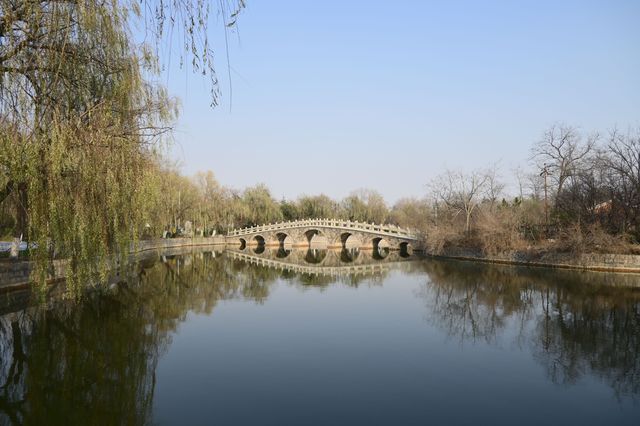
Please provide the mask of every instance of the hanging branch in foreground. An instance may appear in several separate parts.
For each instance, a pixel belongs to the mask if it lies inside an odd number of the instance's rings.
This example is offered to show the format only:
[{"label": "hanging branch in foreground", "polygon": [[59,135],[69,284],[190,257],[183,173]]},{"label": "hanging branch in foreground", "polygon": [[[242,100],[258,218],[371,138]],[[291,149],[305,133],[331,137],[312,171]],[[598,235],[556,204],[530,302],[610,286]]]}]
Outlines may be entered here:
[{"label": "hanging branch in foreground", "polygon": [[[95,0],[0,0],[0,202],[13,208],[16,221],[13,234],[38,244],[31,254],[37,261],[37,281],[43,285],[52,260],[57,257],[70,259],[68,272],[70,287],[104,278],[109,262],[115,255],[126,253],[149,216],[149,207],[159,195],[155,174],[160,145],[169,135],[177,113],[177,104],[154,79],[161,69],[160,47],[172,45],[174,37],[182,37],[181,57],[190,59],[192,68],[211,77],[212,103],[217,103],[217,88],[212,51],[207,37],[210,9],[209,2],[201,0],[117,0],[106,2]],[[231,4],[222,0],[217,5],[225,24],[234,23],[239,11],[245,6],[244,1]],[[145,39],[137,44],[131,27],[142,23]]]}]

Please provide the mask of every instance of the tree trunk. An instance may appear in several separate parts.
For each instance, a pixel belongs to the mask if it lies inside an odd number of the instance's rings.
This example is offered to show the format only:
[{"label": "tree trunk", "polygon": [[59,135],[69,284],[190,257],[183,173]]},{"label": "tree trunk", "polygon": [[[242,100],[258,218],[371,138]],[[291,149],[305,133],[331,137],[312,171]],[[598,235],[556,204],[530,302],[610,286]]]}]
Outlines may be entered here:
[{"label": "tree trunk", "polygon": [[0,192],[0,202],[3,201],[13,193],[16,192],[17,197],[15,205],[16,207],[16,225],[13,234],[14,238],[12,247],[10,253],[10,258],[17,258],[19,253],[19,245],[21,241],[28,239],[28,220],[27,205],[28,201],[27,184],[23,182],[16,184],[10,180]]},{"label": "tree trunk", "polygon": [[7,182],[4,189],[0,190],[0,203],[1,203],[13,192],[13,188],[14,186],[13,181],[8,181],[10,182]]},{"label": "tree trunk", "polygon": [[28,199],[27,184],[24,182],[20,182],[17,186],[16,218],[16,226],[14,234],[14,237],[18,238],[22,237],[22,240],[28,240]]}]

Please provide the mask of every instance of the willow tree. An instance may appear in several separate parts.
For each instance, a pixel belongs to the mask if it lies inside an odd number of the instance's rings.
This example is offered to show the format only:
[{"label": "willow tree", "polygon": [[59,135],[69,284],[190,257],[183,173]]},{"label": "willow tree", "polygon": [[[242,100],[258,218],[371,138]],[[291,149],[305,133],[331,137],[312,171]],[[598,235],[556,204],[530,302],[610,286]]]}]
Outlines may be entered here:
[{"label": "willow tree", "polygon": [[361,189],[353,192],[341,202],[345,211],[347,216],[351,220],[379,223],[384,223],[388,217],[389,211],[382,195],[373,190],[365,189]]},{"label": "willow tree", "polygon": [[242,201],[246,209],[249,213],[246,225],[252,226],[281,221],[284,219],[278,202],[273,198],[269,189],[265,184],[261,183],[252,187],[246,188],[242,195]]},{"label": "willow tree", "polygon": [[[37,282],[44,283],[51,260],[57,257],[69,259],[68,275],[71,285],[94,280],[104,275],[114,254],[126,252],[145,220],[145,207],[153,193],[153,176],[158,147],[176,115],[175,102],[168,97],[164,88],[153,82],[160,69],[157,53],[161,43],[173,43],[163,35],[175,32],[183,35],[184,57],[191,58],[192,69],[211,75],[213,91],[212,104],[217,101],[216,82],[207,34],[209,5],[202,0],[0,0],[0,202],[9,202],[16,206],[15,235],[26,237],[36,244]],[[239,0],[232,12],[225,1],[218,3],[226,24],[230,26],[245,2]],[[135,42],[131,23],[141,23],[145,32],[152,35],[152,45]]]}]

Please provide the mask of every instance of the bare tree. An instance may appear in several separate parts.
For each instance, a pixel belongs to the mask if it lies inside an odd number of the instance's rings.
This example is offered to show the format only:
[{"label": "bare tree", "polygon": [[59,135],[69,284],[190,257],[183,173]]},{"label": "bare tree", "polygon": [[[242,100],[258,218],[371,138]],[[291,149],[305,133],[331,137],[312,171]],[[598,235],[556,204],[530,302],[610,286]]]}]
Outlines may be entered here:
[{"label": "bare tree", "polygon": [[[622,216],[621,231],[626,232],[629,226],[634,230],[636,237],[640,237],[640,129],[624,134],[614,129],[610,135],[607,147],[609,152],[606,165],[610,172],[608,178],[610,191],[612,195],[612,202],[615,202],[617,209],[621,211]],[[605,205],[604,208],[612,208]]]},{"label": "bare tree", "polygon": [[430,185],[431,189],[436,200],[441,202],[456,215],[463,214],[465,218],[465,232],[469,235],[471,228],[471,219],[477,207],[487,193],[490,179],[487,171],[478,170],[467,173],[450,171],[449,170],[434,179]]},{"label": "bare tree", "polygon": [[503,192],[505,187],[504,183],[501,181],[501,177],[498,163],[495,163],[489,168],[485,171],[486,181],[486,197],[490,204],[492,210],[495,206],[496,202]]},{"label": "bare tree", "polygon": [[516,179],[518,186],[518,192],[520,201],[522,201],[524,197],[524,187],[526,180],[527,175],[526,174],[525,170],[520,165],[512,169],[512,171]]},{"label": "bare tree", "polygon": [[568,179],[577,174],[587,158],[594,148],[599,138],[597,133],[591,134],[584,139],[578,130],[574,127],[561,124],[555,124],[545,131],[543,137],[532,149],[532,158],[539,169],[546,169],[555,185],[555,199],[561,193]]},{"label": "bare tree", "polygon": [[528,188],[530,192],[530,197],[535,200],[539,200],[542,199],[544,190],[544,179],[540,173],[530,173],[526,175],[527,183]]}]

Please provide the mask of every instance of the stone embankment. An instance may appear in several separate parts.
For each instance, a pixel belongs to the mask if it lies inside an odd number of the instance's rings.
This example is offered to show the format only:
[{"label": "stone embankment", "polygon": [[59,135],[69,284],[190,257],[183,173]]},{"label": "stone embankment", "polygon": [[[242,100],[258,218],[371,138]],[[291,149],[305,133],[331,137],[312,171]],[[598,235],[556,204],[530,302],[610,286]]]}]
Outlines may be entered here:
[{"label": "stone embankment", "polygon": [[219,245],[226,245],[226,236],[215,236],[212,237],[180,238],[145,240],[139,241],[136,247],[130,251],[133,253],[138,253],[153,250],[162,250],[170,248],[183,247],[189,247]]},{"label": "stone embankment", "polygon": [[469,250],[458,249],[439,254],[425,252],[429,257],[476,261],[489,263],[517,265],[537,267],[591,271],[627,273],[640,273],[640,255],[608,254],[601,254],[597,253],[585,254],[546,252],[515,252],[498,255],[486,255]]},{"label": "stone embankment", "polygon": [[[225,236],[215,236],[213,237],[160,239],[154,240],[141,240],[131,250],[130,254],[135,257],[154,251],[163,252],[173,248],[186,247],[211,246],[224,246],[226,242]],[[35,265],[34,261],[14,261],[6,259],[0,262],[0,292],[23,288],[27,286],[30,281],[30,277]],[[49,278],[52,281],[64,278],[66,273],[67,260],[55,260],[53,263],[53,270]]]}]

